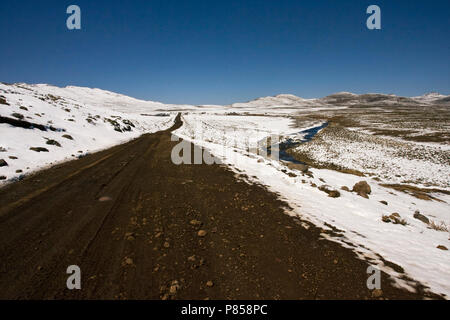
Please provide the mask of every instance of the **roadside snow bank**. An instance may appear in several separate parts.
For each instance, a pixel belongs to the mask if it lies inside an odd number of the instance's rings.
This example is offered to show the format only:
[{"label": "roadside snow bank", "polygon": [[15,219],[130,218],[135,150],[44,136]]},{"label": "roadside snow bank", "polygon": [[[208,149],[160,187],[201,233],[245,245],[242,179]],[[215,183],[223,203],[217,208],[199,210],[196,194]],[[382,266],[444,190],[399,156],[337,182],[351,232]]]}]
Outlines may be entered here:
[{"label": "roadside snow bank", "polygon": [[[406,276],[429,287],[433,292],[450,296],[450,252],[436,248],[441,245],[450,248],[449,233],[430,229],[428,225],[412,217],[417,210],[435,222],[443,221],[450,226],[450,195],[434,194],[440,201],[429,201],[418,199],[408,194],[385,188],[373,180],[329,170],[310,169],[312,176],[304,175],[299,171],[291,170],[283,163],[256,155],[239,148],[243,139],[243,134],[260,136],[261,129],[268,133],[288,134],[302,130],[304,128],[290,128],[288,118],[260,117],[227,117],[207,115],[185,115],[183,126],[174,133],[178,136],[210,150],[212,154],[241,173],[245,173],[249,180],[261,183],[287,201],[293,209],[289,214],[296,215],[319,226],[325,230],[330,230],[330,225],[340,230],[341,238],[324,233],[324,237],[350,248],[363,258],[391,275],[398,285],[413,291],[414,282],[404,278]],[[341,190],[341,186],[346,186],[351,190],[354,184],[362,180],[368,181],[372,189],[368,200],[354,193]],[[397,213],[405,220],[406,225],[388,223],[382,222],[382,216]],[[326,184],[331,189],[340,191],[340,197],[333,198],[316,188]],[[403,273],[386,264],[386,259],[404,269]],[[221,138],[220,134],[225,134],[226,138]],[[379,201],[386,201],[386,205]]]}]

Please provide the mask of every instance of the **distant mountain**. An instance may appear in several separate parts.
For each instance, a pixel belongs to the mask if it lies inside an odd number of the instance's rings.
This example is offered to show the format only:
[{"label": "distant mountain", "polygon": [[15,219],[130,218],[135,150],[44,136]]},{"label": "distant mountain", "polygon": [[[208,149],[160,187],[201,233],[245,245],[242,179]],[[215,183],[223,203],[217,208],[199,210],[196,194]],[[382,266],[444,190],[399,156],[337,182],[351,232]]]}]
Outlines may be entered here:
[{"label": "distant mountain", "polygon": [[281,95],[274,96],[262,97],[248,102],[242,103],[235,103],[229,106],[233,108],[238,108],[267,107],[276,108],[277,106],[285,108],[286,107],[302,108],[309,107],[315,107],[322,104],[318,99],[306,99],[289,94],[279,94]]},{"label": "distant mountain", "polygon": [[406,97],[402,97],[390,94],[363,94],[359,95],[351,93],[343,92],[345,93],[338,93],[330,95],[319,100],[327,104],[336,105],[361,105],[365,106],[372,105],[417,105],[421,104],[421,101]]},{"label": "distant mountain", "polygon": [[289,94],[283,94],[272,96],[259,98],[245,103],[235,103],[229,106],[234,108],[238,108],[242,109],[255,107],[266,108],[298,108],[321,107],[329,107],[362,106],[425,106],[436,105],[441,106],[450,105],[450,96],[446,96],[438,93],[429,93],[422,96],[414,97],[404,97],[391,94],[380,94],[376,93],[360,94],[360,95],[348,92],[339,92],[322,98],[312,99],[306,99]]}]

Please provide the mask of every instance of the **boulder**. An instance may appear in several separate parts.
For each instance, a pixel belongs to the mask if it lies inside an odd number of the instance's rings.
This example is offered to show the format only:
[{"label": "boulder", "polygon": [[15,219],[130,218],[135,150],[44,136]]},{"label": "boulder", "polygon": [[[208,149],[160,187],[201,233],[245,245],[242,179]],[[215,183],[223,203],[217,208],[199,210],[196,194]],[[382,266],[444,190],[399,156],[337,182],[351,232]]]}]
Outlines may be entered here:
[{"label": "boulder", "polygon": [[11,115],[16,118],[20,120],[24,119],[24,116],[22,114],[18,113],[12,113]]},{"label": "boulder", "polygon": [[340,197],[340,192],[336,190],[331,190],[328,194],[329,197],[336,198]]},{"label": "boulder", "polygon": [[379,298],[383,296],[383,291],[380,289],[374,289],[372,292],[372,297],[375,298]]},{"label": "boulder", "polygon": [[368,195],[371,194],[371,188],[369,184],[365,181],[360,181],[354,185],[352,191],[365,198],[368,198]]},{"label": "boulder", "polygon": [[49,152],[49,150],[45,148],[41,147],[30,147],[29,149],[36,152]]},{"label": "boulder", "polygon": [[73,137],[67,134],[63,134],[65,135],[62,135],[62,137],[70,140],[73,140]]},{"label": "boulder", "polygon": [[386,223],[388,223],[399,224],[404,226],[407,224],[406,220],[402,219],[401,216],[397,213],[393,213],[390,215],[383,215],[382,217],[382,221]]},{"label": "boulder", "polygon": [[198,236],[201,237],[205,237],[207,233],[205,230],[199,230],[198,232]]},{"label": "boulder", "polygon": [[336,190],[331,190],[327,185],[323,185],[318,188],[318,189],[328,194],[329,197],[336,198],[340,197],[340,192]]},{"label": "boulder", "polygon": [[419,220],[426,224],[429,224],[430,221],[429,220],[427,217],[419,213],[421,212],[417,211],[416,211],[413,216],[414,218]]},{"label": "boulder", "polygon": [[58,146],[56,147],[61,147],[61,144],[55,140],[51,139],[47,140],[46,144],[51,145]]},{"label": "boulder", "polygon": [[305,164],[288,163],[287,166],[288,168],[292,170],[296,170],[300,171],[304,173],[308,171],[309,167]]}]

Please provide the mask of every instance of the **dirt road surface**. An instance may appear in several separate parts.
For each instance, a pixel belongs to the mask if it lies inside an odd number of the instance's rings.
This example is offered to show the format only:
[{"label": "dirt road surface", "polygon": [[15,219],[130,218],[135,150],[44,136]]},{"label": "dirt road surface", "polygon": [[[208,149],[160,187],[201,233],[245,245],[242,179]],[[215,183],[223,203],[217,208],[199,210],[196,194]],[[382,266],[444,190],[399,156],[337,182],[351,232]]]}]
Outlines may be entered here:
[{"label": "dirt road surface", "polygon": [[[301,227],[298,220],[285,214],[286,205],[262,186],[249,184],[236,178],[236,174],[222,165],[174,165],[171,160],[171,151],[176,142],[170,140],[172,130],[180,126],[181,121],[179,116],[171,130],[145,135],[128,143],[51,168],[0,189],[0,298],[5,299],[329,299],[370,299],[374,297],[366,286],[368,263],[356,258],[354,253],[333,242],[319,238],[321,230],[313,226],[308,229]],[[423,292],[411,293],[394,287],[384,273],[382,279],[382,298],[397,299],[416,299],[425,297]],[[67,268],[70,264],[81,267],[82,290],[67,290]]]}]

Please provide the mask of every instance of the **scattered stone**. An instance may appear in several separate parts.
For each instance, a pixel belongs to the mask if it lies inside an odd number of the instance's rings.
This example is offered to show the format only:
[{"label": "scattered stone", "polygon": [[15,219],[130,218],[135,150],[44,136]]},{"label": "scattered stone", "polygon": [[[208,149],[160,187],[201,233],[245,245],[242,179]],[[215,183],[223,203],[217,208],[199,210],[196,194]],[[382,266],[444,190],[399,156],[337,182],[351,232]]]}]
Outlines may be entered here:
[{"label": "scattered stone", "polygon": [[171,287],[170,285],[169,293],[173,295],[176,294],[177,290],[177,286],[173,285]]},{"label": "scattered stone", "polygon": [[4,159],[0,159],[0,167],[8,166],[8,164]]},{"label": "scattered stone", "polygon": [[15,171],[17,172],[15,173],[22,173],[24,171],[20,169],[19,169]]},{"label": "scattered stone", "polygon": [[331,190],[328,194],[329,197],[336,198],[340,197],[340,192],[336,190]]},{"label": "scattered stone", "polygon": [[261,158],[257,160],[258,163],[262,163],[265,161]]},{"label": "scattered stone", "polygon": [[165,241],[163,245],[164,247],[165,248],[169,248],[170,247],[170,243],[166,241],[166,243]]},{"label": "scattered stone", "polygon": [[196,256],[194,255],[193,255],[189,257],[188,258],[187,260],[191,262],[194,262],[196,260]]},{"label": "scattered stone", "polygon": [[385,205],[388,205],[388,202],[383,200],[382,200],[379,202]]},{"label": "scattered stone", "polygon": [[0,104],[7,105],[9,105],[9,103],[7,103],[6,98],[2,96],[0,98]]},{"label": "scattered stone", "polygon": [[65,135],[62,135],[62,137],[70,140],[74,140],[73,137],[67,134],[63,134]]},{"label": "scattered stone", "polygon": [[418,210],[414,213],[413,218],[414,216],[414,218],[419,220],[426,224],[429,224],[430,223],[429,219],[425,216],[421,214],[420,213]]},{"label": "scattered stone", "polygon": [[340,192],[336,190],[330,190],[328,186],[327,185],[323,185],[318,188],[318,189],[328,194],[329,197],[335,198],[340,197]]},{"label": "scattered stone", "polygon": [[28,111],[28,109],[26,107],[22,106],[19,108],[26,111]]},{"label": "scattered stone", "polygon": [[132,265],[133,263],[133,259],[126,257],[124,261],[125,265]]},{"label": "scattered stone", "polygon": [[41,147],[31,147],[28,149],[36,152],[49,152],[49,150],[45,148]]},{"label": "scattered stone", "polygon": [[132,232],[129,232],[125,233],[125,236],[126,240],[131,241],[135,240],[135,234]]},{"label": "scattered stone", "polygon": [[10,115],[20,120],[24,119],[24,116],[22,114],[18,113],[13,113]]},{"label": "scattered stone", "polygon": [[0,147],[0,152],[6,152],[7,151],[4,147]]},{"label": "scattered stone", "polygon": [[307,172],[309,168],[308,166],[304,164],[289,163],[288,162],[287,167],[292,170],[297,170],[302,172],[305,173]]},{"label": "scattered stone", "polygon": [[206,284],[207,287],[213,287],[214,285],[215,284],[211,281],[207,281]]},{"label": "scattered stone", "polygon": [[207,233],[207,231],[203,230],[199,230],[198,232],[198,236],[201,237],[205,237]]},{"label": "scattered stone", "polygon": [[8,178],[5,176],[0,176],[0,180],[5,180]]},{"label": "scattered stone", "polygon": [[169,289],[169,294],[174,295],[178,292],[177,291],[182,287],[178,284],[180,283],[176,280],[174,280],[174,282],[173,280]]},{"label": "scattered stone", "polygon": [[350,190],[347,186],[343,186],[342,185],[341,190],[345,191],[350,192]]},{"label": "scattered stone", "polygon": [[369,184],[365,181],[360,181],[354,185],[352,191],[355,192],[362,197],[369,199],[368,195],[371,194],[371,188]]},{"label": "scattered stone", "polygon": [[448,248],[442,245],[438,245],[437,248],[441,250],[447,251],[448,249]]},{"label": "scattered stone", "polygon": [[9,159],[16,160],[19,158],[15,156],[9,156]]},{"label": "scattered stone", "polygon": [[61,147],[61,144],[55,140],[51,139],[48,139],[46,143],[46,144],[51,145],[58,146],[56,147]]},{"label": "scattered stone", "polygon": [[397,213],[392,213],[392,214],[388,216],[389,215],[383,215],[382,217],[382,221],[386,223],[391,223],[396,224],[407,225],[406,220],[400,218],[402,217]]},{"label": "scattered stone", "polygon": [[374,289],[372,292],[372,297],[374,298],[378,298],[382,297],[383,293],[384,292],[380,289]]},{"label": "scattered stone", "polygon": [[198,226],[202,225],[202,222],[194,219],[195,220],[191,220],[190,223],[190,224],[194,226]]},{"label": "scattered stone", "polygon": [[107,196],[103,196],[99,198],[98,201],[103,202],[112,201],[113,199],[111,197]]},{"label": "scattered stone", "polygon": [[298,176],[294,173],[290,172],[286,174],[290,177],[296,177]]}]

